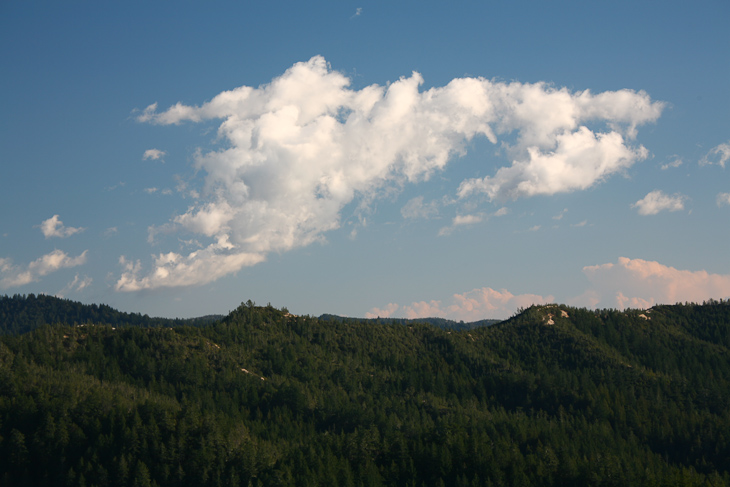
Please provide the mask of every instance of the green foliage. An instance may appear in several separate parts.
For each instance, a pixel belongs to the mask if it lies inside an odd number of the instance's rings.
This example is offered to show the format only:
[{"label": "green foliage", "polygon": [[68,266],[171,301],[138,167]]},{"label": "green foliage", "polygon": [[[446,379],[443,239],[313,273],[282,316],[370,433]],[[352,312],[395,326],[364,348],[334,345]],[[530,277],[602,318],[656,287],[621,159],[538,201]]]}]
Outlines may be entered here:
[{"label": "green foliage", "polygon": [[[31,333],[0,338],[0,485],[173,486],[455,486],[562,485],[730,485],[730,305],[726,302],[656,307],[647,311],[584,310],[555,305],[530,307],[504,323],[462,331],[449,330],[422,323],[386,323],[296,316],[270,306],[258,307],[249,301],[222,319],[203,326],[141,328],[98,321],[37,326]],[[22,319],[12,315],[8,322],[23,325]]]}]

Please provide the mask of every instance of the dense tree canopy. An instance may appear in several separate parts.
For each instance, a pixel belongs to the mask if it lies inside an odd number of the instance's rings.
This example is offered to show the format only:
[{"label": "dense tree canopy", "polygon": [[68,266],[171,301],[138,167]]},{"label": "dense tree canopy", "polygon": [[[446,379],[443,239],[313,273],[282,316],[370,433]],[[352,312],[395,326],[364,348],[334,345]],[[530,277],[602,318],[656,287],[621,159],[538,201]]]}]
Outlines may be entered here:
[{"label": "dense tree canopy", "polygon": [[[321,320],[247,302],[222,319],[203,326],[118,326],[100,319],[43,325],[24,335],[4,335],[0,343],[0,485],[170,486],[317,486],[730,485],[730,302],[655,307],[646,311],[586,310],[554,305],[532,307],[499,324],[462,331],[445,330],[428,324],[375,323],[348,319]],[[21,323],[6,310],[1,319]]]}]

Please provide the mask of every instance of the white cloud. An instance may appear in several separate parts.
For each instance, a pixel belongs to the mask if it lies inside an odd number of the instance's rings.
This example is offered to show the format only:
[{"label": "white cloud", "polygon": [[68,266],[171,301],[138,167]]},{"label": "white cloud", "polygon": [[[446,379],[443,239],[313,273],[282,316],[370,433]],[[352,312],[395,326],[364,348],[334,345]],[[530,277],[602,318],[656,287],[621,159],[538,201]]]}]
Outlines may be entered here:
[{"label": "white cloud", "polygon": [[159,188],[155,187],[150,187],[148,188],[144,188],[143,190],[148,194],[154,194],[159,192],[160,194],[165,195],[170,195],[173,193],[171,189],[167,188],[160,190]]},{"label": "white cloud", "polygon": [[121,187],[125,187],[126,183],[127,182],[120,181],[118,184],[111,186],[105,188],[106,191],[113,191]]},{"label": "white cloud", "polygon": [[71,257],[63,251],[57,250],[54,251],[39,258],[29,264],[24,268],[14,265],[10,259],[4,258],[0,258],[0,288],[6,288],[19,287],[30,283],[39,281],[41,277],[61,269],[75,267],[85,263],[87,251],[76,257]]},{"label": "white cloud", "polygon": [[54,215],[54,216],[44,221],[40,224],[40,228],[46,239],[53,237],[65,238],[78,233],[82,232],[86,229],[84,228],[65,227],[59,217],[59,215]]},{"label": "white cloud", "polygon": [[662,170],[666,170],[670,168],[676,168],[682,165],[683,161],[679,156],[675,155],[674,155],[672,160],[671,161],[667,163],[662,165],[661,168]]},{"label": "white cloud", "polygon": [[730,160],[730,142],[720,144],[709,151],[700,161],[700,165],[705,165],[716,164],[724,168],[728,160]]},{"label": "white cloud", "polygon": [[648,152],[644,147],[632,148],[626,145],[623,137],[619,132],[601,133],[596,134],[584,126],[575,131],[567,130],[560,134],[554,135],[554,150],[545,151],[539,146],[526,147],[527,154],[519,160],[514,160],[511,167],[500,168],[494,177],[466,180],[460,185],[458,193],[461,198],[474,193],[484,193],[492,200],[515,200],[522,197],[553,194],[587,189],[608,176],[631,166],[634,162],[647,158]]},{"label": "white cloud", "polygon": [[459,215],[455,216],[452,222],[452,225],[457,226],[472,225],[483,221],[483,215],[475,214],[468,215]]},{"label": "white cloud", "polygon": [[441,236],[449,235],[452,231],[458,227],[463,226],[473,225],[479,223],[483,221],[485,217],[481,214],[469,214],[467,215],[457,215],[452,219],[452,223],[450,226],[441,228],[438,235]]},{"label": "white cloud", "polygon": [[[468,140],[481,135],[497,145],[499,136],[516,137],[514,145],[503,139],[500,144],[513,158],[513,167],[500,169],[494,179],[470,180],[461,184],[460,196],[482,190],[492,197],[516,197],[583,189],[646,156],[646,148],[628,146],[624,140],[634,138],[637,126],[658,119],[663,104],[654,102],[645,93],[626,90],[596,94],[556,89],[543,83],[531,84],[494,82],[481,78],[456,78],[445,86],[418,91],[423,80],[418,72],[383,86],[373,85],[357,90],[349,89],[350,79],[335,71],[318,55],[307,62],[297,63],[269,84],[256,88],[245,86],[221,93],[200,106],[175,105],[159,113],[156,104],[148,106],[137,120],[166,125],[222,118],[217,134],[227,143],[218,151],[198,152],[195,166],[207,176],[200,201],[170,223],[176,228],[204,235],[217,242],[224,238],[231,246],[223,250],[214,242],[205,251],[179,258],[177,262],[188,262],[187,269],[206,269],[208,264],[192,265],[205,258],[215,262],[229,255],[256,255],[257,259],[241,259],[215,274],[219,277],[263,259],[268,252],[280,252],[322,241],[326,232],[340,227],[342,208],[359,198],[361,208],[391,188],[426,180],[456,155],[464,154]],[[163,278],[157,265],[148,275],[126,273],[116,286],[120,289],[147,288],[209,282],[211,277],[202,274],[182,279],[174,272]],[[609,130],[595,133],[585,126],[593,121]]]},{"label": "white cloud", "polygon": [[221,253],[220,249],[226,246],[210,246],[185,256],[172,252],[155,257],[155,271],[141,278],[141,262],[138,260],[134,262],[127,261],[124,257],[120,257],[120,263],[125,269],[115,286],[116,291],[130,292],[161,287],[173,287],[199,285],[206,284],[238,270],[245,266],[251,266],[261,262],[266,258],[263,254],[241,252]]},{"label": "white cloud", "polygon": [[399,305],[395,303],[390,303],[383,308],[373,308],[368,312],[365,313],[365,317],[370,319],[379,318],[388,318],[393,317],[399,308]]},{"label": "white cloud", "polygon": [[565,208],[557,215],[552,218],[555,220],[562,220],[565,215],[568,211],[568,210],[569,209]]},{"label": "white cloud", "polygon": [[656,190],[649,193],[642,199],[633,204],[631,208],[638,208],[639,215],[654,215],[662,211],[666,210],[671,212],[683,210],[687,197],[678,193],[671,196],[667,195],[660,190]]},{"label": "white cloud", "polygon": [[499,216],[504,216],[508,214],[510,210],[506,207],[502,207],[494,213],[494,216],[501,217]]},{"label": "white cloud", "polygon": [[716,200],[718,207],[722,207],[724,205],[730,205],[730,193],[719,193]]},{"label": "white cloud", "polygon": [[469,322],[484,319],[505,319],[514,314],[517,309],[535,304],[549,303],[554,300],[553,296],[546,297],[530,294],[515,295],[504,289],[499,291],[486,287],[477,289],[461,294],[454,294],[448,303],[437,300],[414,302],[409,305],[401,306],[392,302],[382,309],[374,308],[365,314],[367,318],[383,317],[381,318],[400,317],[411,319],[433,317],[438,317]]},{"label": "white cloud", "polygon": [[401,210],[401,215],[407,219],[428,219],[438,215],[438,205],[436,201],[432,201],[428,203],[424,203],[424,198],[422,195],[417,197],[413,198],[406,203]]},{"label": "white cloud", "polygon": [[163,163],[164,161],[164,157],[166,154],[166,152],[161,150],[155,149],[149,149],[144,152],[143,156],[143,160],[162,160]]},{"label": "white cloud", "polygon": [[90,285],[93,281],[92,277],[86,276],[80,279],[79,274],[76,274],[73,280],[67,284],[67,285],[55,295],[60,298],[64,298],[69,292],[78,292],[84,289]]},{"label": "white cloud", "polygon": [[[461,198],[473,193],[484,193],[492,200],[505,200],[538,195],[547,195],[585,189],[647,157],[648,152],[643,146],[631,147],[625,142],[634,138],[639,125],[656,121],[660,115],[664,105],[659,102],[652,102],[646,93],[626,90],[593,94],[588,91],[571,93],[566,89],[554,89],[542,83],[530,84],[511,83],[499,86],[499,96],[494,98],[495,113],[500,121],[496,124],[498,133],[518,132],[517,143],[507,151],[513,156],[512,166],[500,168],[494,176],[467,180],[461,183],[458,194]],[[591,121],[607,125],[610,131],[596,132],[587,127]]]},{"label": "white cloud", "polygon": [[617,264],[610,263],[584,267],[583,271],[593,286],[592,298],[588,304],[594,306],[600,304],[605,307],[630,308],[645,308],[658,304],[673,304],[677,302],[701,302],[708,299],[722,299],[730,297],[730,275],[710,274],[704,270],[698,271],[680,270],[652,261],[620,257]]}]

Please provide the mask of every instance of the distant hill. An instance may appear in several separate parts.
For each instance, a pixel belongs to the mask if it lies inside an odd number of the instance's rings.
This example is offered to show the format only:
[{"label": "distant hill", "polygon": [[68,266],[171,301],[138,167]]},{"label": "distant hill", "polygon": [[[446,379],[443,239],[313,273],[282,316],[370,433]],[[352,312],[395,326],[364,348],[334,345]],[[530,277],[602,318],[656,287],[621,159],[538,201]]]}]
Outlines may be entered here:
[{"label": "distant hill", "polygon": [[[464,331],[444,330],[426,323],[392,323],[296,316],[269,306],[259,307],[248,301],[223,318],[201,326],[152,327],[100,325],[97,321],[45,324],[21,335],[0,335],[0,485],[69,486],[356,486],[606,486],[730,486],[730,301],[655,307],[649,310],[586,310],[559,305],[533,306],[500,323]],[[24,329],[38,326],[10,313],[1,318]]]},{"label": "distant hill", "polygon": [[484,326],[490,326],[503,320],[491,319],[487,319],[471,322],[456,321],[435,317],[413,319],[397,318],[372,318],[374,319],[345,317],[329,314],[323,314],[318,318],[323,321],[358,321],[368,323],[389,323],[387,324],[396,323],[403,325],[410,325],[420,323],[430,324],[442,329],[446,329],[458,331],[462,331]]},{"label": "distant hill", "polygon": [[[146,314],[121,312],[107,305],[86,304],[43,294],[0,296],[0,334],[23,334],[46,324],[108,324],[116,326],[132,326],[151,327],[202,326],[222,319],[226,315],[210,315],[187,319],[150,317]],[[318,318],[323,321],[359,321],[373,323],[399,323],[404,325],[418,323],[427,323],[443,329],[458,330],[467,330],[482,326],[489,326],[502,321],[488,319],[467,323],[439,318],[403,319],[379,319],[350,318],[329,314],[323,314]]]},{"label": "distant hill", "polygon": [[29,294],[28,295],[0,296],[0,334],[21,334],[26,333],[44,325],[64,324],[68,325],[92,323],[118,326],[169,327],[188,325],[197,326],[208,324],[223,318],[223,315],[212,315],[189,319],[179,319],[155,318],[137,313],[131,313],[121,312],[106,305],[88,305],[66,299],[41,294],[37,295]]}]

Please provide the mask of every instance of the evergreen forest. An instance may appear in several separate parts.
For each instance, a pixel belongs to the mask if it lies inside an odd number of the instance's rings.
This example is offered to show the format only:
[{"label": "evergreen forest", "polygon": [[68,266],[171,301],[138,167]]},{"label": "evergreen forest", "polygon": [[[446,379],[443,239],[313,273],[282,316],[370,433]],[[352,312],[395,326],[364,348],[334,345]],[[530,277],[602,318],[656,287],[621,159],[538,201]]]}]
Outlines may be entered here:
[{"label": "evergreen forest", "polygon": [[188,320],[165,320],[43,296],[0,296],[0,486],[195,486],[404,486],[423,487],[508,486],[730,486],[730,301],[660,305],[647,310],[588,310],[559,305],[533,306],[502,322],[463,329],[416,322],[296,316],[283,309],[246,302],[227,315]]}]

